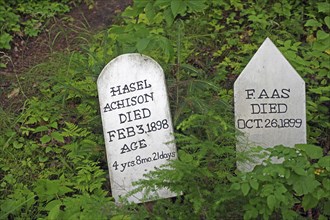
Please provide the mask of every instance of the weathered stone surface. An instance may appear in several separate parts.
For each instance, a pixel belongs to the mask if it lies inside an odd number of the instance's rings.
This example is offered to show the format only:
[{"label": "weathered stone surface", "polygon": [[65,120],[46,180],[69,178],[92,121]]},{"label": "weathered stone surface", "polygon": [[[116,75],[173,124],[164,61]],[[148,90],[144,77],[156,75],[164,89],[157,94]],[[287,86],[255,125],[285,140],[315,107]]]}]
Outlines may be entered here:
[{"label": "weathered stone surface", "polygon": [[[143,175],[157,167],[170,161],[177,158],[176,147],[174,143],[173,130],[164,76],[163,70],[155,61],[148,57],[140,54],[126,54],[118,57],[111,61],[102,71],[97,82],[102,121],[107,155],[111,184],[112,194],[116,201],[133,189],[132,183],[144,178]],[[128,198],[128,201],[137,202],[148,200],[152,198],[144,198],[144,193],[142,192]],[[160,198],[172,197],[176,195],[166,189],[159,189],[157,193]]]},{"label": "weathered stone surface", "polygon": [[[235,115],[235,125],[238,131],[242,132],[243,135],[238,135],[237,150],[240,152],[249,150],[252,146],[260,146],[267,148],[277,145],[283,145],[292,147],[296,144],[306,143],[306,123],[305,100],[305,83],[303,80],[276,47],[269,38],[267,38],[237,79],[234,85]],[[246,171],[252,170],[255,165],[255,163],[238,163],[238,169]],[[261,162],[257,160],[256,164]]]}]

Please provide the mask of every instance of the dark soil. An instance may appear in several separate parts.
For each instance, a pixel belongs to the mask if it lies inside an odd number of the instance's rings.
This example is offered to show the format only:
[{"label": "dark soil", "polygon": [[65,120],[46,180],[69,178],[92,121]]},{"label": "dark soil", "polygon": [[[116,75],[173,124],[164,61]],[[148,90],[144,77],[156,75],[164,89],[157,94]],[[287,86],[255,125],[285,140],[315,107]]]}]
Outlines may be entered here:
[{"label": "dark soil", "polygon": [[88,9],[87,5],[83,4],[72,9],[68,14],[64,15],[59,18],[55,18],[48,22],[44,31],[38,37],[25,39],[19,37],[15,37],[12,48],[13,48],[9,53],[9,57],[10,57],[7,68],[1,71],[1,74],[10,74],[13,72],[21,72],[23,69],[28,68],[36,64],[41,62],[51,54],[52,52],[67,49],[74,49],[78,45],[75,41],[78,35],[83,32],[92,33],[110,26],[112,24],[118,13],[125,9],[131,2],[131,0],[96,0],[93,9]]},{"label": "dark soil", "polygon": [[87,5],[82,4],[74,8],[67,14],[59,16],[47,22],[42,33],[37,37],[31,38],[27,38],[16,36],[13,41],[11,51],[7,51],[5,54],[4,59],[7,63],[7,68],[3,69],[0,69],[0,104],[3,110],[7,107],[9,101],[13,101],[11,95],[14,89],[13,84],[17,83],[17,77],[21,76],[30,68],[37,64],[47,60],[52,53],[60,51],[70,51],[79,49],[79,45],[92,34],[108,27],[115,22],[118,17],[118,14],[123,11],[126,7],[132,3],[132,0],[94,0],[94,4],[92,9],[89,9]]}]

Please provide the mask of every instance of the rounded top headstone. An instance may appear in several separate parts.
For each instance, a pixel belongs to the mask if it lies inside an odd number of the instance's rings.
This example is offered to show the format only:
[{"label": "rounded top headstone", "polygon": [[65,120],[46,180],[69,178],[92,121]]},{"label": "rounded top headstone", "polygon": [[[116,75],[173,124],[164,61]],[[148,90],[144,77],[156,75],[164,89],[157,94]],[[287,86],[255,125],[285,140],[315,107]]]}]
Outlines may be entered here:
[{"label": "rounded top headstone", "polygon": [[[141,54],[134,53],[119,56],[111,61],[105,66],[97,80],[100,106],[109,170],[111,183],[112,195],[118,203],[121,197],[125,196],[131,191],[135,189],[133,182],[143,179],[145,174],[166,163],[170,160],[177,159],[176,147],[174,143],[173,129],[168,100],[165,82],[164,72],[158,63],[149,57]],[[146,196],[144,192],[139,192],[130,196],[126,200],[138,203],[144,201],[150,201],[154,195],[150,195]],[[161,198],[172,197],[176,195],[167,189],[159,189],[155,193]]]}]

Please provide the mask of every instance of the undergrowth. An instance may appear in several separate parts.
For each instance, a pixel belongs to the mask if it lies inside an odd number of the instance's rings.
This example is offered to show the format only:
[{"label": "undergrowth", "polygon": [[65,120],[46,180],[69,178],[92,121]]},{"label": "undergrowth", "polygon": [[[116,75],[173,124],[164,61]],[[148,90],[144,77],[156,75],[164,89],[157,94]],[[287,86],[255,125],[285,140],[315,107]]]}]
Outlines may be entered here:
[{"label": "undergrowth", "polygon": [[[0,218],[63,219],[81,218],[86,219],[246,219],[294,219],[306,217],[316,219],[326,219],[330,217],[329,186],[330,169],[329,164],[329,48],[329,2],[295,1],[205,1],[154,0],[150,1],[136,1],[122,13],[122,20],[108,29],[95,35],[94,40],[84,51],[68,53],[63,62],[42,64],[32,69],[31,73],[42,76],[46,74],[46,78],[35,77],[35,96],[30,95],[18,114],[2,122],[0,142],[1,147],[0,174],[1,179]],[[96,89],[96,80],[104,65],[119,54],[132,52],[143,53],[158,61],[165,71],[176,137],[179,159],[163,170],[149,174],[150,179],[142,180],[138,185],[151,191],[158,187],[167,187],[178,194],[177,198],[154,201],[153,206],[128,204],[116,206],[111,195]],[[268,163],[258,166],[250,173],[241,173],[236,170],[235,133],[233,122],[233,83],[266,37],[271,38],[306,82],[307,94],[308,145],[300,145],[293,149],[280,146],[267,150],[269,155],[287,158],[282,165]],[[6,115],[6,111],[1,111],[0,115]]]},{"label": "undergrowth", "polygon": [[72,7],[83,2],[88,5],[89,9],[93,7],[94,1],[92,0],[58,0],[54,1],[46,0],[39,1],[35,0],[30,1],[24,0],[18,0],[12,1],[0,0],[0,27],[1,25],[0,34],[0,68],[6,67],[6,61],[7,57],[6,53],[12,48],[12,41],[16,38],[20,39],[24,39],[37,36],[43,31],[49,20],[59,15],[62,15],[67,12],[71,10]]}]

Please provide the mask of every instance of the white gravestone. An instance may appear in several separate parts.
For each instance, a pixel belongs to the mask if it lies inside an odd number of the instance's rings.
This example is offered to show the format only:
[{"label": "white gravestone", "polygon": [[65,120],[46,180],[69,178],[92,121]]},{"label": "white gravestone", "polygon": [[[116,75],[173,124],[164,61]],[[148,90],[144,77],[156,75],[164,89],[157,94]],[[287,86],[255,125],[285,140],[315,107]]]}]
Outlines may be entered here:
[{"label": "white gravestone", "polygon": [[[238,136],[237,150],[240,152],[248,151],[252,146],[261,146],[265,148],[281,145],[292,147],[296,144],[301,144],[306,143],[306,123],[305,100],[305,83],[295,70],[289,63],[268,37],[249,62],[235,82],[234,87],[235,117],[235,128],[243,134]],[[238,169],[242,171],[251,171],[255,165],[262,161],[257,159],[256,163],[247,162],[238,163]]]},{"label": "white gravestone", "polygon": [[[154,60],[146,56],[139,54],[126,54],[118,57],[108,63],[102,71],[97,81],[99,98],[105,143],[111,183],[112,194],[117,202],[130,191],[134,189],[133,182],[143,179],[143,175],[169,161],[177,158],[177,153],[174,141],[173,130],[163,70]],[[132,196],[128,197],[128,201],[137,203],[152,200],[152,198],[145,198],[143,191]],[[166,189],[159,189],[156,196],[160,198],[166,198],[176,196],[175,194]]]}]

